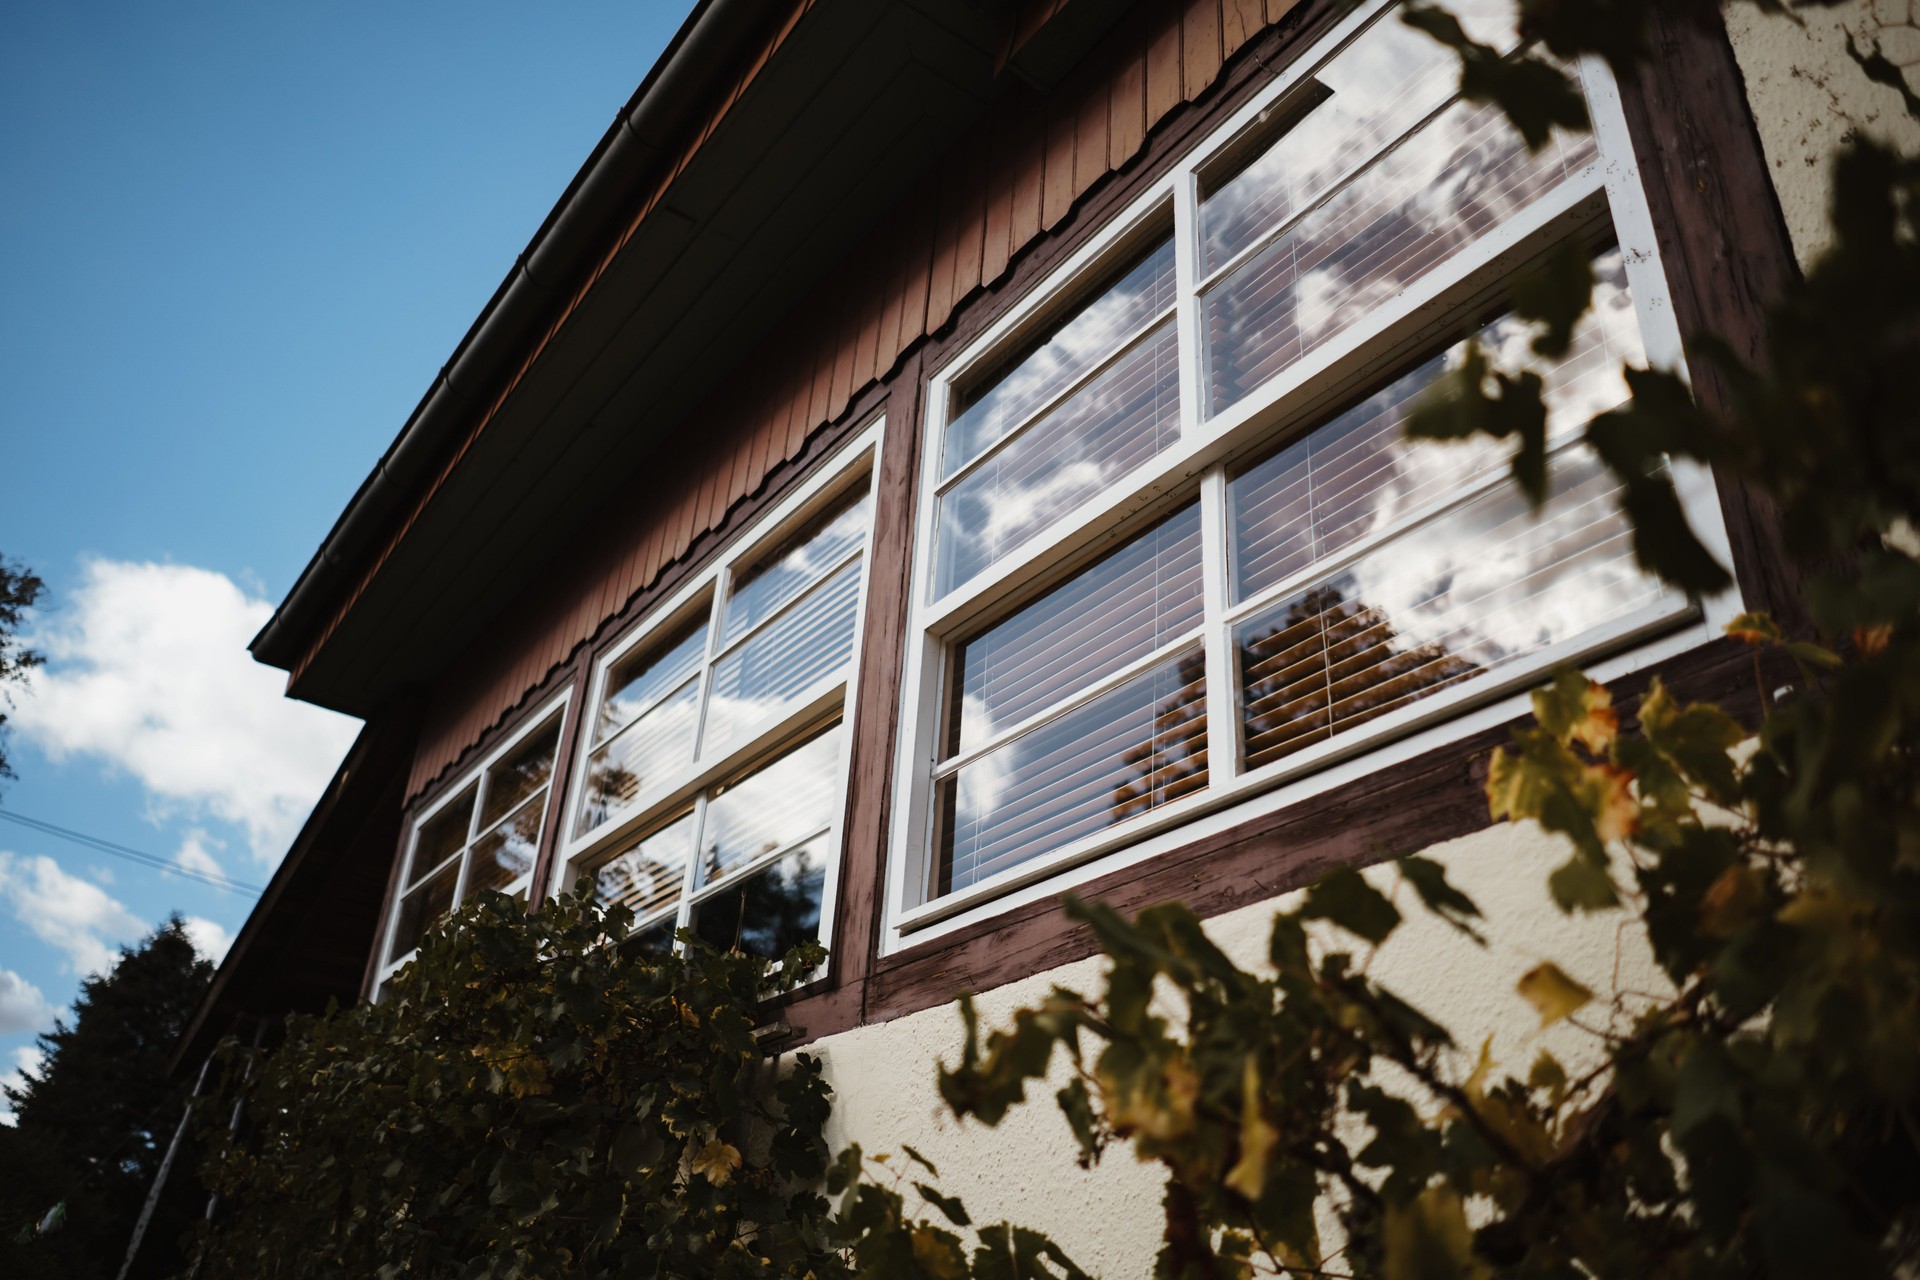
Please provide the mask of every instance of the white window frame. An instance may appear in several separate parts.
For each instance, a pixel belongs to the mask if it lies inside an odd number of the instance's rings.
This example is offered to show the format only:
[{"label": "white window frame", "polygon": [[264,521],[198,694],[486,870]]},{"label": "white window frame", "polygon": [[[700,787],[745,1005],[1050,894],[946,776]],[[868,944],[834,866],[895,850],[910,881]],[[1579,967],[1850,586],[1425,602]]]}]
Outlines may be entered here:
[{"label": "white window frame", "polygon": [[[1203,412],[1202,296],[1272,239],[1269,231],[1202,279],[1198,215],[1201,174],[1282,99],[1375,20],[1392,21],[1394,0],[1368,0],[1324,36],[993,324],[932,374],[923,412],[912,579],[881,939],[881,954],[895,953],[1221,831],[1523,714],[1526,688],[1557,663],[1586,662],[1596,678],[1611,679],[1711,640],[1744,607],[1738,585],[1676,612],[1670,605],[1636,614],[1542,651],[1494,677],[1451,688],[1253,771],[1244,771],[1231,644],[1232,627],[1284,593],[1285,584],[1231,605],[1225,595],[1227,464],[1256,457],[1364,388],[1408,355],[1460,330],[1464,320],[1501,295],[1514,270],[1563,237],[1609,225],[1623,257],[1647,361],[1687,377],[1681,337],[1617,86],[1597,58],[1577,66],[1592,117],[1597,158],[1503,225],[1435,267],[1377,309],[1217,415]],[[1198,493],[1203,524],[1209,786],[945,896],[931,897],[933,776],[955,766],[939,757],[944,675],[952,644],[983,620],[1065,578]],[[1180,390],[1180,439],[942,598],[933,599],[943,436],[953,384],[1006,343],[1044,324],[1048,304],[1116,267],[1144,227],[1171,220],[1175,242]],[[1730,564],[1731,552],[1713,478],[1704,467],[1674,459],[1672,474],[1689,519],[1709,550]],[[1509,481],[1503,470],[1436,502],[1432,515]],[[1376,545],[1370,538],[1311,568],[1316,577]],[[1166,649],[1127,665],[1134,674],[1167,657]]]},{"label": "white window frame", "polygon": [[[567,737],[571,685],[549,699],[471,769],[442,790],[441,794],[413,818],[393,895],[379,938],[377,954],[385,956],[412,878],[414,859],[421,830],[470,786],[476,788],[466,836],[460,852],[462,864],[452,908],[456,910],[466,899],[472,847],[479,838],[510,818],[514,809],[486,828],[479,826],[485,800],[481,783],[489,770],[558,713],[559,723],[542,812],[541,843],[545,844],[547,831],[556,814],[554,801],[559,782],[558,757]],[[376,994],[386,981],[417,954],[417,947],[381,964],[373,985]],[[499,890],[507,894],[530,892],[536,867],[530,867],[527,872]]]},{"label": "white window frame", "polygon": [[[697,901],[741,882],[822,833],[818,832],[733,868],[712,887],[695,884],[708,791],[766,765],[834,723],[842,738],[827,845],[818,940],[831,950],[839,884],[854,721],[873,549],[873,520],[859,547],[861,567],[850,659],[841,673],[823,678],[773,718],[749,727],[713,757],[701,755],[582,836],[574,833],[585,797],[592,731],[612,666],[630,651],[687,619],[695,606],[706,608],[706,648],[699,671],[698,713],[704,721],[712,672],[720,659],[796,602],[790,602],[755,628],[729,642],[723,641],[722,612],[736,566],[795,531],[853,486],[862,472],[877,511],[884,418],[876,418],[768,511],[737,534],[697,572],[595,658],[569,778],[568,799],[549,887],[554,894],[568,890],[594,860],[690,809],[694,814],[693,845],[674,918],[676,928],[685,926]],[[636,928],[667,918],[658,913],[636,921]]]}]

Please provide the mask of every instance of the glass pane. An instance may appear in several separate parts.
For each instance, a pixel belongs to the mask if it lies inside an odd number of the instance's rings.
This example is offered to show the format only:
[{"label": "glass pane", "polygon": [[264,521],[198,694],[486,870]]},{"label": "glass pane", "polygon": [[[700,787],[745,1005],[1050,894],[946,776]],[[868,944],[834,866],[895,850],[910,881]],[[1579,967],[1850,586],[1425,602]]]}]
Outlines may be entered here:
[{"label": "glass pane", "polygon": [[426,931],[453,906],[462,862],[456,859],[412,889],[402,899],[388,950],[388,961],[397,960],[418,946]]},{"label": "glass pane", "polygon": [[653,957],[664,957],[672,951],[675,940],[676,920],[670,916],[630,934],[626,945],[646,955]]},{"label": "glass pane", "polygon": [[[1406,417],[1430,384],[1465,356],[1463,343],[1430,360],[1231,479],[1228,489],[1232,534],[1230,557],[1236,601],[1250,596],[1486,476],[1506,470],[1512,445],[1484,437],[1452,442],[1410,442],[1401,437]],[[1595,308],[1580,322],[1570,353],[1545,375],[1550,437],[1560,437],[1628,398],[1621,363],[1645,361],[1620,253],[1613,249],[1596,260]],[[1482,328],[1477,340],[1497,365],[1517,367],[1528,362],[1532,327],[1509,316]]]},{"label": "glass pane", "polygon": [[1206,294],[1203,302],[1212,409],[1219,412],[1358,321],[1474,241],[1506,221],[1593,159],[1591,135],[1555,139],[1537,156],[1529,155],[1517,132],[1497,109],[1461,103],[1447,109],[1301,219],[1279,239],[1235,268]]},{"label": "glass pane", "polygon": [[707,806],[700,883],[710,883],[752,859],[796,843],[830,826],[834,816],[841,735],[837,728],[814,739],[712,795]]},{"label": "glass pane", "polygon": [[692,618],[653,645],[643,645],[614,664],[607,677],[606,692],[595,724],[594,742],[603,742],[608,735],[627,725],[685,681],[698,668],[706,650],[706,622],[703,615]]},{"label": "glass pane", "polygon": [[1582,451],[1553,460],[1549,503],[1537,520],[1520,492],[1505,485],[1374,549],[1344,570],[1262,611],[1234,628],[1248,768],[1255,768],[1444,689],[1666,600],[1677,608],[1685,602],[1636,569],[1629,527],[1618,511],[1619,487],[1597,462]]},{"label": "glass pane", "polygon": [[[642,838],[593,871],[596,897],[603,905],[624,904],[639,918],[678,903],[683,885],[685,869],[693,845],[693,816],[690,812],[669,825]],[[672,924],[669,919],[667,932],[670,940]]]},{"label": "glass pane", "polygon": [[1169,237],[1154,246],[1036,346],[1020,347],[1003,359],[956,382],[943,452],[943,475],[948,476],[1013,430],[1082,375],[1095,367],[1141,326],[1173,305],[1177,288],[1173,240]]},{"label": "glass pane", "polygon": [[[1293,217],[1455,95],[1461,75],[1458,57],[1432,38],[1404,24],[1397,9],[1382,16],[1319,69],[1308,83],[1271,108],[1272,124],[1286,130],[1264,147],[1237,148],[1220,173],[1207,175],[1201,207],[1203,272],[1210,274],[1265,233]],[[1512,45],[1514,8],[1509,0],[1470,0],[1448,5],[1475,38],[1498,48]]]},{"label": "glass pane", "polygon": [[483,828],[491,825],[538,789],[545,787],[550,777],[559,736],[560,718],[557,712],[548,722],[532,733],[487,772],[484,801],[479,822]]},{"label": "glass pane", "polygon": [[698,681],[690,681],[589,756],[585,791],[575,834],[584,834],[691,761],[697,717]]},{"label": "glass pane", "polygon": [[856,490],[845,495],[803,529],[735,577],[725,609],[722,644],[728,644],[751,630],[820,579],[829,569],[863,544],[871,521],[872,503],[869,485],[864,480]]},{"label": "glass pane", "polygon": [[476,787],[470,785],[457,797],[439,810],[436,814],[420,827],[409,871],[409,885],[416,883],[465,844],[470,830]]},{"label": "glass pane", "polygon": [[946,756],[976,748],[1004,730],[1199,626],[1204,608],[1198,504],[1194,502],[983,633],[956,648],[952,666],[955,682],[949,698],[950,730]]},{"label": "glass pane", "polygon": [[826,864],[824,837],[795,850],[757,874],[738,881],[695,904],[691,912],[690,927],[699,938],[719,950],[736,948],[761,957],[778,958],[795,945],[818,938]]},{"label": "glass pane", "polygon": [[1018,437],[953,486],[939,501],[938,593],[943,594],[959,586],[1138,465],[1177,441],[1180,430],[1177,343],[1172,321],[1153,330],[1075,394],[1037,419]]},{"label": "glass pane", "polygon": [[857,559],[808,593],[783,614],[719,660],[714,666],[701,753],[703,759],[714,759],[746,729],[761,723],[795,698],[844,669],[852,653],[862,562]]},{"label": "glass pane", "polygon": [[464,897],[470,897],[482,890],[503,888],[531,871],[538,848],[545,811],[547,793],[544,788],[508,819],[475,842],[469,857],[471,868]]},{"label": "glass pane", "polygon": [[939,783],[937,799],[941,894],[952,892],[1204,787],[1207,782],[1204,654],[1197,648],[1157,666],[970,763]]}]

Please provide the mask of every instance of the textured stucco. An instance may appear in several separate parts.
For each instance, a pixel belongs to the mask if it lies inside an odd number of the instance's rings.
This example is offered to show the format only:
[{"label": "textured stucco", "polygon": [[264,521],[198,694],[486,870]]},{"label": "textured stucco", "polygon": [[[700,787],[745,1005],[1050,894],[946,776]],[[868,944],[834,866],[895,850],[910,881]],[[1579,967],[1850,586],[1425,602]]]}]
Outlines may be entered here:
[{"label": "textured stucco", "polygon": [[[814,1044],[836,1093],[830,1139],[835,1147],[856,1140],[871,1154],[913,1145],[940,1166],[944,1190],[962,1196],[977,1223],[1009,1218],[1051,1233],[1082,1265],[1110,1280],[1149,1275],[1161,1225],[1156,1172],[1117,1150],[1092,1174],[1073,1166],[1071,1137],[1051,1098],[1051,1088],[1030,1091],[1031,1102],[993,1131],[943,1115],[934,1085],[937,1062],[957,1057],[961,1023],[950,1004],[833,1037]],[[1564,1024],[1542,1034],[1531,1010],[1513,991],[1520,974],[1549,957],[1597,992],[1665,990],[1642,941],[1621,930],[1619,914],[1568,919],[1545,896],[1545,874],[1565,856],[1563,847],[1534,828],[1502,825],[1428,850],[1486,911],[1492,946],[1484,952],[1419,908],[1405,889],[1399,894],[1409,922],[1373,959],[1370,973],[1455,1030],[1477,1054],[1479,1037],[1491,1034],[1495,1062],[1521,1075],[1541,1048],[1550,1048],[1570,1065],[1594,1059],[1595,1039]],[[1000,1026],[1009,1010],[1042,997],[1055,984],[1096,992],[1101,963],[1096,959],[1068,965],[982,994],[978,1002],[986,1025]],[[1265,953],[1270,916],[1293,901],[1289,896],[1209,921],[1209,934],[1240,963],[1253,968]],[[1391,871],[1378,867],[1368,873],[1383,890],[1391,887]]]},{"label": "textured stucco", "polygon": [[1811,6],[1795,9],[1790,16],[1763,13],[1748,0],[1737,0],[1726,9],[1729,34],[1746,83],[1748,97],[1793,242],[1803,265],[1809,262],[1830,240],[1828,155],[1851,136],[1863,134],[1920,154],[1920,122],[1910,116],[1897,90],[1871,82],[1848,54],[1849,34],[1863,54],[1877,50],[1902,69],[1909,87],[1920,93],[1920,0],[1856,0],[1828,9]]}]

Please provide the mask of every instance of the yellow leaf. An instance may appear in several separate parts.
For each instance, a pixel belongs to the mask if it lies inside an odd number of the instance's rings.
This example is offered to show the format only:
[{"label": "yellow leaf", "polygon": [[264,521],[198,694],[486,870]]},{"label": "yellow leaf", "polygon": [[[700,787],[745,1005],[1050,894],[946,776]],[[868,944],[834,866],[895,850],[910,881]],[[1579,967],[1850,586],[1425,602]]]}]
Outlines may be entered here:
[{"label": "yellow leaf", "polygon": [[1726,625],[1726,634],[1735,639],[1750,645],[1757,646],[1778,643],[1783,639],[1783,634],[1776,622],[1764,613],[1748,612],[1740,615]]},{"label": "yellow leaf", "polygon": [[1748,866],[1736,864],[1727,868],[1708,888],[1702,897],[1699,909],[1702,929],[1709,937],[1726,938],[1731,936],[1752,919],[1762,904],[1764,893],[1764,881],[1759,872]]},{"label": "yellow leaf", "polygon": [[1384,1274],[1388,1280],[1458,1280],[1486,1276],[1487,1268],[1473,1254],[1471,1233],[1460,1196],[1448,1186],[1440,1185],[1428,1188],[1407,1206],[1389,1206],[1386,1214]]},{"label": "yellow leaf", "polygon": [[1577,786],[1576,795],[1592,815],[1597,836],[1603,843],[1632,836],[1639,828],[1641,806],[1632,791],[1633,773],[1617,766],[1602,764],[1584,766]]},{"label": "yellow leaf", "polygon": [[923,1225],[914,1227],[910,1236],[912,1251],[921,1271],[937,1280],[964,1280],[967,1270],[964,1258],[955,1242],[936,1230]]},{"label": "yellow leaf", "polygon": [[1594,754],[1604,754],[1618,733],[1618,720],[1610,690],[1571,667],[1555,671],[1552,685],[1534,692],[1533,701],[1538,722],[1564,744],[1579,740]]},{"label": "yellow leaf", "polygon": [[693,1159],[691,1167],[693,1172],[703,1176],[716,1185],[723,1185],[729,1181],[734,1170],[741,1166],[742,1160],[740,1153],[730,1144],[716,1139],[706,1143]]},{"label": "yellow leaf", "polygon": [[1267,1156],[1279,1139],[1278,1130],[1266,1119],[1261,1096],[1261,1077],[1254,1057],[1248,1054],[1243,1067],[1243,1094],[1239,1160],[1224,1178],[1226,1186],[1251,1200],[1258,1200],[1264,1190]]},{"label": "yellow leaf", "polygon": [[1593,999],[1592,991],[1567,975],[1551,962],[1544,962],[1523,975],[1517,985],[1517,990],[1540,1014],[1543,1027],[1565,1018]]}]

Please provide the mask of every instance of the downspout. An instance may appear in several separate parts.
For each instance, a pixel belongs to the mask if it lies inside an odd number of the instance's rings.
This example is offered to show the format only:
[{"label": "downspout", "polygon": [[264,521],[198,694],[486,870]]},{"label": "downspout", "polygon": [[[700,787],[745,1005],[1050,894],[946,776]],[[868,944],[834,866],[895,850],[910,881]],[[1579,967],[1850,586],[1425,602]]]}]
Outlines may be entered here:
[{"label": "downspout", "polygon": [[192,1117],[194,1103],[202,1095],[212,1060],[210,1055],[203,1063],[192,1092],[138,1217],[117,1280],[126,1280],[140,1245],[147,1230]]}]

